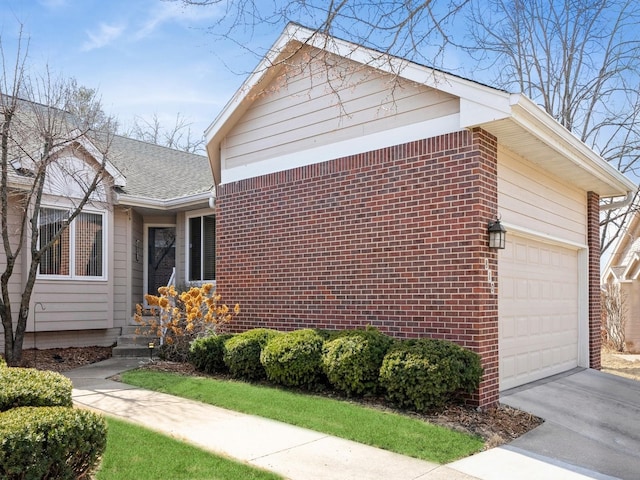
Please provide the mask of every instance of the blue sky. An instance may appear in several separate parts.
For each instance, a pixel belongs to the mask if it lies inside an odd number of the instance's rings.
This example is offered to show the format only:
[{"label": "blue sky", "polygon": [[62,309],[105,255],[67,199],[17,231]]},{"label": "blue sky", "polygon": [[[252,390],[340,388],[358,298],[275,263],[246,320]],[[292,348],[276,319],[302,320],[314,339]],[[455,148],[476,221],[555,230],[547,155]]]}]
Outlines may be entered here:
[{"label": "blue sky", "polygon": [[[212,121],[259,60],[233,43],[216,41],[206,30],[216,19],[219,13],[215,6],[186,8],[179,3],[160,0],[0,0],[0,34],[6,57],[11,54],[17,44],[17,34],[20,22],[25,27],[23,36],[29,39],[29,65],[33,72],[41,72],[46,64],[54,72],[66,78],[74,77],[80,85],[99,90],[105,112],[116,116],[125,129],[136,115],[148,119],[157,114],[163,124],[173,124],[178,113],[192,123],[192,133],[200,134]],[[263,48],[269,48],[280,32],[274,31],[254,36],[253,42]]]}]

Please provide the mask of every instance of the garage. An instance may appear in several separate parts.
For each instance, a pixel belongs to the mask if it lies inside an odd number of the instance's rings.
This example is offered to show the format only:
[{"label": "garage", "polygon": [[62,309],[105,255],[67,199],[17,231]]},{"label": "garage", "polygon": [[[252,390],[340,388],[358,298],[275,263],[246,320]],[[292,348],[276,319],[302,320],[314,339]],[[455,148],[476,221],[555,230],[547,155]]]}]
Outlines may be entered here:
[{"label": "garage", "polygon": [[578,365],[578,320],[579,316],[578,253],[577,249],[544,242],[524,236],[510,235],[505,249],[500,252],[499,263],[499,316],[500,390],[504,390],[568,370]]}]

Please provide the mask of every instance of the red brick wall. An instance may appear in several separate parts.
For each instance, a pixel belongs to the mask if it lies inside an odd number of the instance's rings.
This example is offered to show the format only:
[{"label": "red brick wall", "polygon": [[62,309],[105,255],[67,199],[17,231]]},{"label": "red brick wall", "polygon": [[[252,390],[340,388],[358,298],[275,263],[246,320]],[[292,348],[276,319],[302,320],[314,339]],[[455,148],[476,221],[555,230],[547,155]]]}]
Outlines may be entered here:
[{"label": "red brick wall", "polygon": [[495,137],[479,129],[440,136],[223,185],[217,188],[217,289],[227,304],[240,303],[242,312],[234,327],[240,330],[262,326],[284,330],[311,327],[337,329],[373,326],[396,337],[432,337],[452,340],[481,354],[486,375],[473,402],[486,407],[498,401],[498,350],[497,291],[491,294],[485,263],[487,259],[495,279],[497,272],[497,253],[488,248],[487,225],[497,212],[497,145]]},{"label": "red brick wall", "polygon": [[589,367],[600,370],[601,366],[601,345],[602,341],[601,332],[601,300],[600,277],[600,258],[599,195],[593,192],[588,192],[587,197],[587,235],[589,263],[588,269],[589,297]]}]

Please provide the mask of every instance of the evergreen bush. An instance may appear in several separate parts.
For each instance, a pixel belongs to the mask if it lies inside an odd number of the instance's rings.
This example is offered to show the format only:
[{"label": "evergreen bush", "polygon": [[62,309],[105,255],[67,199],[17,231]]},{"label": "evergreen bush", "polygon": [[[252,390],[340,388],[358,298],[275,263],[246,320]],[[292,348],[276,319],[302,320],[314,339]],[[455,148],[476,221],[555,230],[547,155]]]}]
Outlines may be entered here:
[{"label": "evergreen bush", "polygon": [[0,368],[0,413],[16,407],[27,406],[39,407],[44,406],[72,406],[72,384],[70,380],[59,373],[48,371],[40,371],[28,368]]},{"label": "evergreen bush", "polygon": [[260,361],[260,356],[262,348],[266,345],[269,340],[282,334],[275,330],[261,328],[257,328],[238,334],[227,340],[224,344],[224,349],[223,360],[230,373],[235,377],[247,380],[257,380],[265,378],[265,371],[263,366]]},{"label": "evergreen bush", "polygon": [[198,338],[191,342],[189,350],[188,361],[199,371],[210,374],[227,372],[228,370],[224,362],[225,342],[234,336],[230,334],[214,335],[216,334]]},{"label": "evergreen bush", "polygon": [[422,412],[441,406],[464,393],[471,393],[478,388],[483,373],[479,355],[447,340],[425,339],[402,341],[392,347],[384,358],[380,372],[380,383],[385,388],[388,400],[399,406],[413,409]]},{"label": "evergreen bush", "polygon": [[84,410],[58,406],[56,407],[19,407],[0,413],[0,478],[7,480],[75,480],[81,478],[89,478],[89,474],[96,469],[106,448],[107,434],[107,426],[103,417],[96,413]]},{"label": "evergreen bush", "polygon": [[330,383],[335,389],[344,393],[349,396],[373,393],[378,389],[378,381],[381,364],[385,355],[393,342],[391,338],[372,328],[364,330],[348,330],[324,343],[322,358],[323,369]]},{"label": "evergreen bush", "polygon": [[322,372],[322,358],[323,336],[314,329],[304,329],[286,333],[271,339],[263,349],[260,359],[265,370],[268,379],[275,383],[286,386],[304,387],[311,389],[318,387],[324,380]]}]

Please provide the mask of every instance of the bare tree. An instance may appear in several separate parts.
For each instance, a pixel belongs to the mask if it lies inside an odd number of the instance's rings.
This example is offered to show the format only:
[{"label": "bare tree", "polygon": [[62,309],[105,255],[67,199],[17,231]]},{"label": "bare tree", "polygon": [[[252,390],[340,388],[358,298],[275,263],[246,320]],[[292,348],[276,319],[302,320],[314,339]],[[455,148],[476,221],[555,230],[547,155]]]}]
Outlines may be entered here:
[{"label": "bare tree", "polygon": [[[4,73],[0,82],[0,201],[2,248],[0,252],[0,315],[4,332],[5,358],[9,365],[20,365],[23,344],[34,286],[42,260],[89,202],[105,202],[109,191],[104,183],[110,137],[115,129],[114,121],[104,115],[93,91],[78,87],[75,82],[55,78],[48,72],[38,77],[27,75],[25,43],[20,35],[19,48],[14,62],[6,58],[0,38],[0,56]],[[67,195],[66,214],[44,239],[40,234],[40,223],[43,199],[62,188]],[[85,162],[73,161],[79,148],[92,150],[95,164],[88,168]],[[21,286],[17,309],[12,302],[17,302],[12,291],[17,285]],[[11,280],[17,270],[21,270],[22,278]]]},{"label": "bare tree", "polygon": [[617,282],[611,282],[606,284],[605,290],[602,293],[602,304],[603,308],[602,315],[604,342],[616,351],[622,352],[625,348],[625,330],[627,309],[626,304],[626,298]]},{"label": "bare tree", "polygon": [[[467,21],[471,43],[465,47],[492,78],[491,82],[508,90],[522,92],[539,103],[549,114],[623,173],[636,176],[640,165],[640,37],[638,29],[640,11],[635,0],[593,0],[587,1],[561,0],[488,0],[481,5],[473,4]],[[632,211],[638,208],[638,195],[630,209],[607,211],[601,220],[601,254],[611,246],[629,219]]]},{"label": "bare tree", "polygon": [[173,126],[169,128],[163,126],[157,114],[154,114],[151,120],[147,120],[141,117],[136,116],[132,127],[125,132],[123,136],[191,153],[200,153],[204,152],[205,141],[203,136],[194,138],[191,129],[191,124],[178,112]]},{"label": "bare tree", "polygon": [[380,52],[416,61],[426,60],[432,65],[441,57],[449,40],[449,28],[459,12],[468,4],[471,0],[387,0],[383,2],[372,0],[263,0],[175,0],[187,5],[206,6],[218,9],[221,13],[218,21],[209,28],[208,32],[215,37],[233,42],[249,53],[261,58],[265,50],[252,49],[251,38],[253,34],[267,30],[280,30],[289,22],[299,23],[321,34],[331,35]]}]

